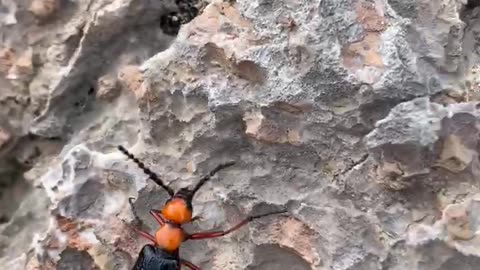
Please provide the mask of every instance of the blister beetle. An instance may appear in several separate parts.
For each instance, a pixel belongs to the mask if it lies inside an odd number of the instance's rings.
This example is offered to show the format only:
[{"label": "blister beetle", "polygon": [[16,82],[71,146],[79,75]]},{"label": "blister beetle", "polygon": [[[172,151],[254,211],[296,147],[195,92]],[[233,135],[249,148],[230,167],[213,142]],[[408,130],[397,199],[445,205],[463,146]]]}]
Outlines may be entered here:
[{"label": "blister beetle", "polygon": [[158,223],[160,227],[153,236],[146,232],[136,229],[139,234],[153,243],[144,246],[141,251],[137,260],[132,270],[179,270],[182,265],[188,267],[193,270],[200,270],[200,268],[187,260],[180,258],[179,254],[179,250],[182,243],[188,240],[195,240],[221,237],[237,230],[248,223],[259,218],[275,214],[287,213],[287,210],[276,211],[258,215],[251,215],[229,229],[220,231],[192,233],[192,234],[186,232],[182,227],[182,225],[193,221],[199,217],[192,217],[193,209],[192,203],[195,193],[213,176],[219,171],[235,164],[235,162],[227,162],[219,165],[199,180],[193,189],[186,188],[182,188],[176,192],[169,186],[164,183],[160,178],[132,154],[122,146],[118,146],[118,149],[136,163],[149,177],[153,181],[167,191],[170,197],[166,202],[162,210],[151,209],[150,213]]}]

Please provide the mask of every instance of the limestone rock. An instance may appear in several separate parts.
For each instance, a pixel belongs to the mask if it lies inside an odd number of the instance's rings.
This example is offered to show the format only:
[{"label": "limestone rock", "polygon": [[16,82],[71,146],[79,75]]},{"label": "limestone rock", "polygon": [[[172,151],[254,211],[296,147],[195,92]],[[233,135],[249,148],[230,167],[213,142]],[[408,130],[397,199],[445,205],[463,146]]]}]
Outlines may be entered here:
[{"label": "limestone rock", "polygon": [[457,103],[444,106],[432,102],[427,98],[419,98],[412,101],[403,103],[394,108],[386,118],[378,121],[374,130],[366,136],[366,144],[379,162],[378,173],[383,182],[392,187],[400,185],[400,190],[410,186],[420,179],[427,177],[431,182],[440,181],[431,178],[441,177],[441,173],[445,170],[456,173],[463,173],[468,170],[475,178],[480,164],[475,160],[478,156],[477,147],[478,139],[475,134],[479,134],[478,123],[479,112],[476,103]]},{"label": "limestone rock", "polygon": [[137,98],[140,98],[145,92],[142,87],[143,80],[143,76],[138,66],[125,66],[120,70],[118,75],[118,79],[123,86],[128,90],[132,92],[136,95]]},{"label": "limestone rock", "polygon": [[97,88],[97,93],[96,95],[99,100],[111,101],[115,98],[120,94],[119,84],[117,79],[112,75],[107,74],[103,76],[98,79]]},{"label": "limestone rock", "polygon": [[[0,5],[0,131],[0,177],[0,265],[15,269],[130,269],[145,242],[132,229],[136,224],[152,234],[158,226],[148,213],[150,208],[161,208],[169,196],[147,179],[144,173],[115,148],[123,145],[175,189],[191,185],[216,165],[230,159],[238,163],[212,178],[194,198],[194,214],[204,218],[186,227],[189,232],[227,228],[249,215],[285,206],[289,213],[259,220],[226,237],[204,241],[189,241],[182,246],[181,255],[204,269],[418,270],[475,269],[479,266],[478,216],[480,122],[477,100],[478,38],[480,6],[474,1],[441,0],[433,1],[416,0],[228,1],[158,1],[124,0],[71,1],[3,1]],[[136,198],[131,209],[129,197]]]},{"label": "limestone rock", "polygon": [[10,69],[13,65],[15,57],[15,51],[11,48],[4,48],[0,50],[0,72],[4,74],[7,74]]},{"label": "limestone rock", "polygon": [[448,246],[467,256],[472,255],[477,257],[479,253],[478,244],[480,243],[477,235],[478,227],[478,219],[476,206],[478,208],[478,194],[474,194],[461,203],[448,204],[443,210],[442,217],[433,224],[432,225],[422,224],[411,227],[409,233],[407,240],[411,245],[427,245],[428,242],[439,240],[443,241]]},{"label": "limestone rock", "polygon": [[20,55],[18,57],[10,68],[6,77],[7,79],[28,81],[30,77],[33,74],[34,70],[32,57],[33,59],[33,50],[34,49],[30,48],[24,52]]}]

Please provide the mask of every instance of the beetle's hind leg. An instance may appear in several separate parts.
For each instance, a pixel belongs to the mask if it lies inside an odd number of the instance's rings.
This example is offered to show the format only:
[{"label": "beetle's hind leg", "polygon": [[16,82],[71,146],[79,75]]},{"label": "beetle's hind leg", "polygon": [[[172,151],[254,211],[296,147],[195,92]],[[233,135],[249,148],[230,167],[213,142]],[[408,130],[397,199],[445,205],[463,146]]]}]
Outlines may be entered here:
[{"label": "beetle's hind leg", "polygon": [[258,215],[253,215],[248,217],[229,229],[221,231],[207,232],[194,233],[194,234],[187,235],[186,240],[190,240],[188,239],[195,240],[213,238],[224,236],[233,232],[239,229],[253,220],[272,215],[285,213],[287,212],[286,208],[285,210],[276,211]]},{"label": "beetle's hind leg", "polygon": [[[181,258],[180,260],[180,264],[185,266],[191,269],[192,270],[202,270],[199,267],[190,262],[186,260]],[[181,270],[181,265],[180,268]]]},{"label": "beetle's hind leg", "polygon": [[154,237],[148,233],[134,227],[132,228],[141,236],[150,241],[154,244],[156,244],[156,241]]},{"label": "beetle's hind leg", "polygon": [[134,217],[133,226],[138,227],[142,227],[143,225],[143,223],[139,217],[137,213],[135,208],[134,203],[135,198],[134,197],[130,197],[128,200],[132,213]]},{"label": "beetle's hind leg", "polygon": [[133,204],[134,202],[132,201],[136,198],[131,197],[128,199],[134,218],[134,220],[132,225],[132,229],[143,237],[150,241],[154,243],[156,242],[154,237],[148,233],[143,231],[140,229],[137,228],[142,227],[143,227],[143,223],[140,218],[139,218],[137,213]]}]

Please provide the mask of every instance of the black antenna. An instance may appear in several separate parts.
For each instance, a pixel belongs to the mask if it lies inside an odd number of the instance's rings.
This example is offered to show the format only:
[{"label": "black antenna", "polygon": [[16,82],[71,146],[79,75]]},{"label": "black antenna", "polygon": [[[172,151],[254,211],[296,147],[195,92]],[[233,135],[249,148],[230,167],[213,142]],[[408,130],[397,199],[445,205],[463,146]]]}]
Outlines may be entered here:
[{"label": "black antenna", "polygon": [[219,171],[226,168],[231,166],[235,164],[235,162],[233,161],[228,161],[230,162],[223,163],[219,165],[204,176],[200,179],[196,186],[192,189],[191,194],[192,199],[193,197],[198,190],[213,176]]},{"label": "black antenna", "polygon": [[174,190],[167,185],[158,177],[156,173],[153,172],[148,168],[144,165],[144,163],[139,160],[132,154],[126,150],[123,146],[119,145],[117,148],[124,154],[138,165],[138,167],[142,169],[145,174],[158,185],[165,189],[172,198],[174,194]]}]

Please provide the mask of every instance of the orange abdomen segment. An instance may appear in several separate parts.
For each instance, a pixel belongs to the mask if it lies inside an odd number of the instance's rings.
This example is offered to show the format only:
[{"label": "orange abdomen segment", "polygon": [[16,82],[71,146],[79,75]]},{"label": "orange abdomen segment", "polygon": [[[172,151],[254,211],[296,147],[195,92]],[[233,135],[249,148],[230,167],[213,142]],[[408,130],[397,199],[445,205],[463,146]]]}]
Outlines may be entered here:
[{"label": "orange abdomen segment", "polygon": [[166,204],[162,211],[162,214],[165,218],[178,224],[182,224],[190,222],[192,218],[192,212],[187,206],[186,202],[182,199],[177,198],[172,200]]},{"label": "orange abdomen segment", "polygon": [[156,244],[168,252],[172,252],[178,249],[183,241],[184,239],[184,234],[181,228],[173,227],[168,224],[166,224],[160,228],[155,234],[155,236]]}]

